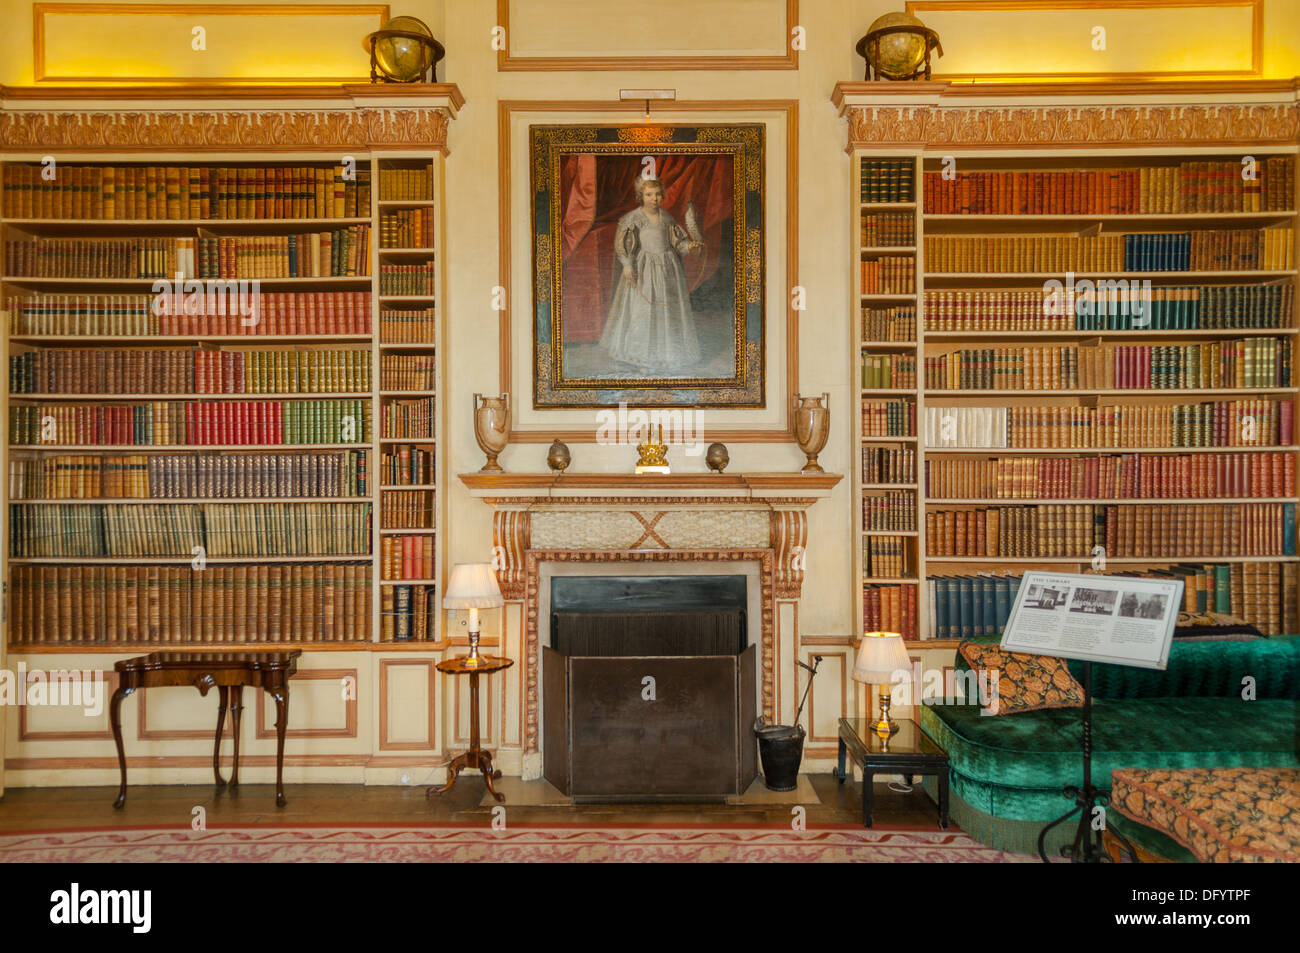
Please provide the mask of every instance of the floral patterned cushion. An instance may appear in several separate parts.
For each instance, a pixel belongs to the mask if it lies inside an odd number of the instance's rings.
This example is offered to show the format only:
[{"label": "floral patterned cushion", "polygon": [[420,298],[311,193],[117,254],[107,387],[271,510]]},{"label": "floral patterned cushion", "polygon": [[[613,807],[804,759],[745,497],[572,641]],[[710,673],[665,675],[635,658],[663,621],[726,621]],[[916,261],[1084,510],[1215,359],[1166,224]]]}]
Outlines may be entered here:
[{"label": "floral patterned cushion", "polygon": [[1189,849],[1200,862],[1300,862],[1300,770],[1235,768],[1227,769],[1123,769],[1112,771],[1111,806],[1129,819],[1162,832]]},{"label": "floral patterned cushion", "polygon": [[990,700],[988,707],[999,715],[1049,708],[1077,707],[1083,705],[1084,693],[1082,686],[1070,673],[1065,660],[1051,657],[1006,652],[997,645],[963,641],[957,649],[973,671],[989,671],[990,692],[997,701]]}]

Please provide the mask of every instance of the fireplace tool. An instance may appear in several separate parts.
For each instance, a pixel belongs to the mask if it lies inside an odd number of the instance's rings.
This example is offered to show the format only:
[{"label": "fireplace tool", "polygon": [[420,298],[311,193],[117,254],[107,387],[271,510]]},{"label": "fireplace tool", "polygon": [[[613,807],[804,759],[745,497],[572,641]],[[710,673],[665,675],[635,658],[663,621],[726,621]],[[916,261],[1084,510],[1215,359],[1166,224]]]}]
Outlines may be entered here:
[{"label": "fireplace tool", "polygon": [[796,789],[798,773],[802,758],[803,743],[806,733],[799,720],[818,667],[824,657],[816,655],[812,666],[796,659],[796,664],[810,673],[806,687],[797,710],[793,725],[765,725],[762,716],[755,722],[754,731],[757,738],[765,783],[770,791],[791,791]]}]

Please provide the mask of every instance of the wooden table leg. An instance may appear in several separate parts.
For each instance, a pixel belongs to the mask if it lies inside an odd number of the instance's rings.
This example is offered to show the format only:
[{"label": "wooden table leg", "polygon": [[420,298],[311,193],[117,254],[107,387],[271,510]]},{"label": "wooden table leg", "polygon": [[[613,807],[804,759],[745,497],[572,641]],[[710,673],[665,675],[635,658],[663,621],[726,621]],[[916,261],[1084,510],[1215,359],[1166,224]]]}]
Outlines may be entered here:
[{"label": "wooden table leg", "polygon": [[110,703],[110,720],[115,742],[118,757],[120,772],[120,786],[118,796],[114,804],[114,809],[121,809],[124,805],[126,795],[127,771],[120,717],[121,704],[124,698],[131,694],[135,689],[128,687],[119,687],[114,693]]},{"label": "wooden table leg", "polygon": [[873,771],[864,761],[863,768],[863,825],[868,828],[872,827],[872,819],[874,795],[873,776]]},{"label": "wooden table leg", "polygon": [[218,686],[218,712],[213,759],[213,768],[217,788],[225,787],[226,783],[220,773],[220,750],[229,697],[229,686]]},{"label": "wooden table leg", "polygon": [[242,711],[242,685],[235,685],[230,687],[230,704],[229,708],[231,717],[233,749],[232,776],[228,786],[232,789],[238,786],[239,758]]},{"label": "wooden table leg", "polygon": [[949,828],[949,768],[945,764],[938,773],[938,783],[940,827],[945,830]]},{"label": "wooden table leg", "polygon": [[277,712],[276,728],[277,732],[276,781],[276,803],[279,808],[287,805],[283,789],[283,760],[285,736],[287,725],[288,689],[287,684],[270,691],[271,696],[275,700]]},{"label": "wooden table leg", "polygon": [[846,778],[846,744],[842,736],[838,741],[838,769],[835,773],[836,778],[840,784],[843,784]]}]

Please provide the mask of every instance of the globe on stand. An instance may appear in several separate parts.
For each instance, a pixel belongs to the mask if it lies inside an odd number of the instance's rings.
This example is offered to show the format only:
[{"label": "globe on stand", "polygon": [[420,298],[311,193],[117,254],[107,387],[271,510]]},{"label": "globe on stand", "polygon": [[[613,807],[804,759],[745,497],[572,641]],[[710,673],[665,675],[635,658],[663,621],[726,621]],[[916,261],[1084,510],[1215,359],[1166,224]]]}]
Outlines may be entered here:
[{"label": "globe on stand", "polygon": [[916,17],[906,13],[890,13],[877,18],[871,25],[868,32],[857,44],[856,51],[867,61],[866,79],[908,80],[917,79],[923,69],[925,79],[931,79],[930,53],[935,50],[941,58],[943,52],[937,33],[927,27]]},{"label": "globe on stand", "polygon": [[436,64],[445,55],[445,48],[434,39],[428,26],[421,19],[411,16],[399,16],[389,20],[377,31],[368,35],[363,42],[363,46],[371,55],[371,83],[386,82],[408,83],[425,81],[425,73],[432,72],[431,81],[436,81]]}]

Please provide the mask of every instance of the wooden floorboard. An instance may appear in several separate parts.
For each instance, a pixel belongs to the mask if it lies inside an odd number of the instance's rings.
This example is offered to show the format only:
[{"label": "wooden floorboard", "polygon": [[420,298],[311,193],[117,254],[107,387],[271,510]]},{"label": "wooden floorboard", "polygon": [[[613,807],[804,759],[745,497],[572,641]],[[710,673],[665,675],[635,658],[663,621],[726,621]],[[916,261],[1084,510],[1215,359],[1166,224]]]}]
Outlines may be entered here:
[{"label": "wooden floorboard", "polygon": [[[478,777],[464,774],[448,794],[426,798],[424,788],[346,784],[286,785],[287,806],[276,809],[272,785],[242,784],[236,793],[220,792],[212,785],[130,786],[123,810],[113,809],[117,787],[8,788],[0,801],[0,831],[51,830],[121,826],[191,826],[194,807],[204,807],[207,825],[320,825],[436,823],[490,824],[493,808],[482,804],[484,788]],[[512,807],[506,804],[510,824],[693,824],[749,826],[784,826],[791,823],[793,804],[730,805],[722,804],[604,804]],[[809,776],[819,801],[805,804],[807,827],[861,824],[861,785],[852,781],[839,785],[828,773]],[[875,827],[937,828],[937,808],[918,786],[910,793],[900,794],[879,783],[875,788]]]}]

